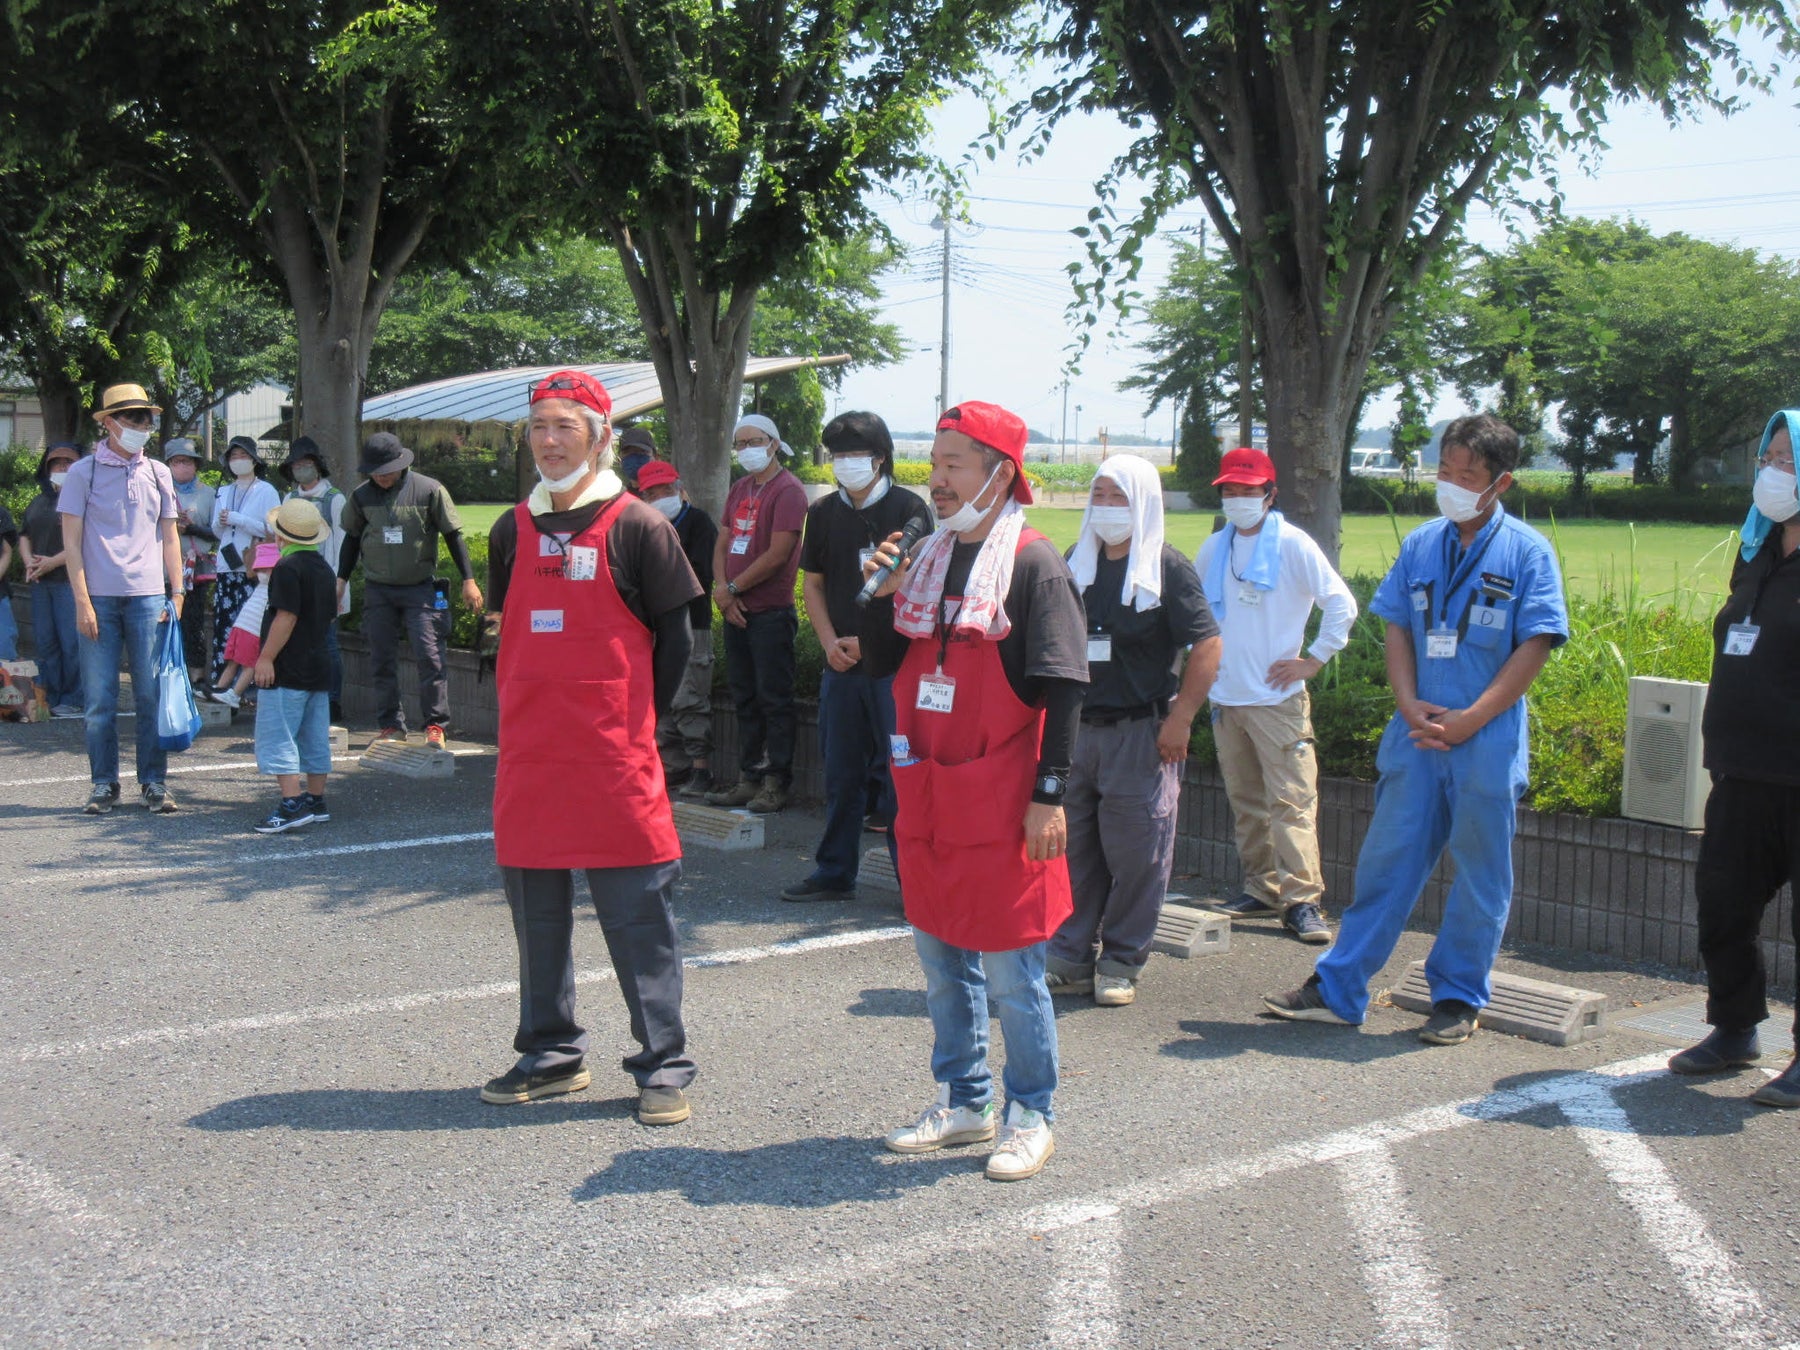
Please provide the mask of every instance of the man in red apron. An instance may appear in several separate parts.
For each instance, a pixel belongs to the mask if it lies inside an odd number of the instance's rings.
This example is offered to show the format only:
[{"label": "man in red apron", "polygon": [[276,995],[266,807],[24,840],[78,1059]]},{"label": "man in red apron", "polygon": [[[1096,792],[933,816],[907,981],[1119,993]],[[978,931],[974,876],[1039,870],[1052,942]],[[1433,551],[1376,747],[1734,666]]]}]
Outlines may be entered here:
[{"label": "man in red apron", "polygon": [[[891,764],[898,805],[893,834],[906,909],[926,978],[938,1096],[914,1124],[885,1138],[893,1152],[917,1153],[999,1138],[985,1168],[989,1179],[1009,1181],[1036,1175],[1052,1152],[1053,1095],[1058,1077],[1056,1028],[1045,976],[1046,942],[1071,911],[1063,798],[1087,675],[1083,610],[1070,571],[1055,546],[1024,524],[1023,505],[1033,500],[1021,464],[1028,431],[1019,417],[992,404],[965,401],[938,422],[930,487],[939,530],[916,549],[902,580],[888,582],[865,616],[861,648],[877,676],[894,670],[896,721]],[[1004,1117],[997,1116],[987,1055],[989,999],[997,1009],[1006,1048]],[[898,533],[870,560],[868,571],[895,563]]]},{"label": "man in red apron", "polygon": [[695,1075],[681,1016],[682,965],[670,898],[680,874],[680,849],[655,741],[656,713],[667,708],[685,672],[691,639],[687,606],[703,593],[673,529],[663,515],[627,492],[612,468],[611,399],[599,381],[580,371],[562,371],[532,386],[529,440],[540,479],[529,498],[497,521],[490,535],[490,600],[499,613],[499,753],[494,802],[496,852],[520,950],[520,1009],[516,1067],[482,1087],[482,1100],[494,1104],[520,1103],[588,1087],[587,1035],[574,1019],[572,869],[583,868],[640,1050],[622,1062],[639,1086],[638,1120],[655,1126],[687,1120],[690,1109],[683,1090]]}]

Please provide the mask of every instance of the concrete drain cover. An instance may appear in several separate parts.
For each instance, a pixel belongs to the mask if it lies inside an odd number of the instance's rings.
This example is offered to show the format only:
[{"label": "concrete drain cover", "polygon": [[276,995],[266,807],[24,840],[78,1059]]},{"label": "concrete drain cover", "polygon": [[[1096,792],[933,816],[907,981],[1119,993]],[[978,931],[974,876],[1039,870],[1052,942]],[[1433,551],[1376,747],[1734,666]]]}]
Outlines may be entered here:
[{"label": "concrete drain cover", "polygon": [[763,849],[765,842],[765,830],[763,818],[747,811],[726,809],[679,802],[673,805],[673,818],[683,845],[688,847],[699,846],[724,851],[737,851]]},{"label": "concrete drain cover", "polygon": [[377,739],[359,757],[360,766],[413,779],[437,779],[453,777],[455,770],[455,756],[446,749],[427,744],[407,743]]},{"label": "concrete drain cover", "polygon": [[1227,953],[1230,947],[1231,926],[1229,918],[1181,903],[1193,898],[1183,895],[1169,895],[1166,899],[1158,921],[1152,945],[1152,951],[1182,959]]},{"label": "concrete drain cover", "polygon": [[[1704,1021],[1705,997],[1661,1001],[1633,1012],[1631,1016],[1618,1018],[1616,1025],[1685,1047],[1701,1041],[1713,1029]],[[1791,1007],[1770,1003],[1770,1017],[1764,1028],[1775,1031],[1778,1039],[1785,1039],[1785,1033],[1792,1024],[1793,1012]]]},{"label": "concrete drain cover", "polygon": [[886,845],[868,849],[862,856],[859,866],[858,884],[867,888],[898,893],[900,888],[894,865]]}]

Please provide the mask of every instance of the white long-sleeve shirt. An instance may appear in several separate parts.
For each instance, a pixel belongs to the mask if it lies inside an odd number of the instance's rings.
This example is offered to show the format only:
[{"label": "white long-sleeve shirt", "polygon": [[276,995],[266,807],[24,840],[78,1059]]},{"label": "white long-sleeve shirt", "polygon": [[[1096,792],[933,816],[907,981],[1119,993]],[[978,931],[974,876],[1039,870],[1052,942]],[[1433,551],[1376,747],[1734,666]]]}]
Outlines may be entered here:
[{"label": "white long-sleeve shirt", "polygon": [[[228,544],[236,549],[243,565],[237,571],[247,570],[256,544],[268,536],[267,514],[279,506],[280,496],[274,486],[260,479],[232,480],[216,489],[213,528],[218,537],[220,551]],[[221,552],[219,567],[221,573],[231,571]]]},{"label": "white long-sleeve shirt", "polygon": [[[1324,664],[1345,647],[1359,608],[1351,592],[1312,538],[1291,523],[1283,522],[1280,534],[1278,582],[1273,589],[1260,593],[1260,604],[1246,605],[1239,600],[1239,584],[1232,576],[1244,573],[1259,537],[1237,535],[1223,601],[1212,606],[1224,644],[1219,672],[1209,697],[1220,706],[1265,706],[1283,702],[1300,689],[1303,681],[1280,686],[1269,684],[1266,673],[1275,661],[1297,657],[1315,604],[1323,613],[1320,632],[1306,653]],[[1203,583],[1215,552],[1232,532],[1220,530],[1203,543],[1194,562]]]}]

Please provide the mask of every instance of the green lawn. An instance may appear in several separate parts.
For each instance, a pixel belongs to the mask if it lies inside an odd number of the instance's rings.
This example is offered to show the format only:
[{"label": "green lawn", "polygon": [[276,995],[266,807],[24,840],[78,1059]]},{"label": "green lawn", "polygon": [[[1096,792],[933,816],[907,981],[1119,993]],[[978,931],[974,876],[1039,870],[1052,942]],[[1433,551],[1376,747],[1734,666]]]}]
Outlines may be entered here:
[{"label": "green lawn", "polygon": [[[1659,523],[1635,526],[1613,521],[1578,520],[1558,523],[1553,532],[1547,522],[1534,522],[1558,546],[1571,592],[1592,598],[1609,585],[1623,593],[1635,568],[1640,597],[1658,605],[1684,597],[1701,610],[1710,611],[1722,597],[1729,574],[1734,532],[1723,526]],[[1375,577],[1386,571],[1396,552],[1396,529],[1402,534],[1423,522],[1423,517],[1346,516],[1341,570],[1348,576],[1361,572]],[[1183,512],[1168,516],[1168,541],[1191,558],[1213,526],[1210,512]],[[1080,510],[1034,507],[1029,513],[1032,523],[1063,548],[1073,543],[1079,528]],[[469,532],[484,537],[506,505],[476,502],[457,507]]]}]

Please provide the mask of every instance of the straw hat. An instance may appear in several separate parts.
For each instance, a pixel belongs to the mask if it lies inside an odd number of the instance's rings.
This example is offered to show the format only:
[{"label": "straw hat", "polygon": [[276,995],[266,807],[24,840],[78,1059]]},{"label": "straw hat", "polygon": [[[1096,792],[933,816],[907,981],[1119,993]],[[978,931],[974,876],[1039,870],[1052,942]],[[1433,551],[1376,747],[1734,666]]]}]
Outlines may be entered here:
[{"label": "straw hat", "polygon": [[98,422],[111,415],[134,409],[144,409],[159,417],[163,410],[153,403],[142,386],[133,382],[108,386],[103,392],[100,408],[92,413],[94,420]]}]

